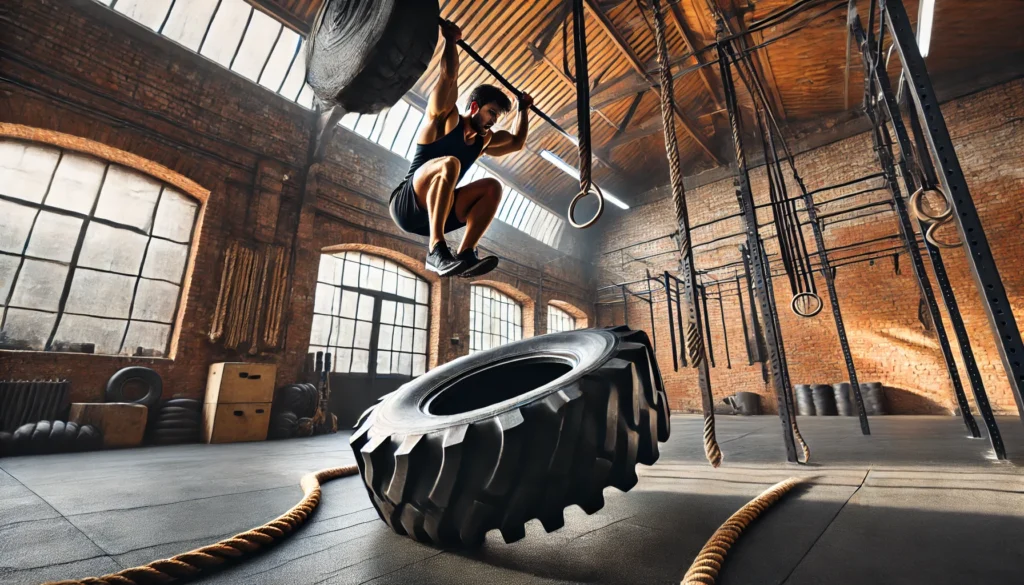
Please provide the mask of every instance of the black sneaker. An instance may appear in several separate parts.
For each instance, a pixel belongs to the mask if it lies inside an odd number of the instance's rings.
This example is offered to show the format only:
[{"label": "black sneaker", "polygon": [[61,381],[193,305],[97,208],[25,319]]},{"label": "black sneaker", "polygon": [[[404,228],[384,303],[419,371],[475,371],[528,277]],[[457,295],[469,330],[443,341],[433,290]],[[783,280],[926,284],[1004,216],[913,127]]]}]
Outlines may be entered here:
[{"label": "black sneaker", "polygon": [[448,276],[465,268],[465,262],[459,260],[452,256],[451,252],[446,243],[439,241],[428,254],[425,264],[426,269],[434,272],[443,277]]},{"label": "black sneaker", "polygon": [[465,264],[465,268],[458,273],[458,277],[469,278],[483,275],[491,271],[498,266],[499,260],[496,256],[486,256],[483,258],[479,258],[476,253],[475,249],[469,249],[457,255],[456,258]]}]

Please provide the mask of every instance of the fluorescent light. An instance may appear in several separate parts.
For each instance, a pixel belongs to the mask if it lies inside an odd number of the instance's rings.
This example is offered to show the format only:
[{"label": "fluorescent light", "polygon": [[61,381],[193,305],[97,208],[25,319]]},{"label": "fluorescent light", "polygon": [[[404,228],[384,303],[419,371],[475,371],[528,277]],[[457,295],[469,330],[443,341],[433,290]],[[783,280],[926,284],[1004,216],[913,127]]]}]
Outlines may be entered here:
[{"label": "fluorescent light", "polygon": [[922,58],[927,56],[929,51],[933,22],[935,0],[921,0],[918,22],[918,44]]},{"label": "fluorescent light", "polygon": [[[543,150],[540,154],[542,158],[548,161],[567,174],[578,180],[580,179],[579,173],[577,169],[567,163],[549,150]],[[618,207],[625,210],[630,207],[612,194],[602,188],[604,199],[612,203]]]}]

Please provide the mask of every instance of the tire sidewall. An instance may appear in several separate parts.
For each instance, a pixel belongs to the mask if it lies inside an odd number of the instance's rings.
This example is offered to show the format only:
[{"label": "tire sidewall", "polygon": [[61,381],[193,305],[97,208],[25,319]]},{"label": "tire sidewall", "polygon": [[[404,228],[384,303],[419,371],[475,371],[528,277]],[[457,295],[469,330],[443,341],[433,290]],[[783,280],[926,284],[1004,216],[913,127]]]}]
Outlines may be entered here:
[{"label": "tire sidewall", "polygon": [[[522,407],[548,396],[576,383],[588,374],[598,369],[614,354],[619,342],[615,334],[602,330],[578,330],[568,332],[549,334],[512,342],[494,349],[461,357],[430,371],[383,398],[364,423],[370,425],[370,435],[390,434],[411,435],[438,432],[454,426],[473,424]],[[572,370],[537,388],[524,388],[523,392],[512,398],[470,411],[449,415],[430,414],[427,410],[430,401],[450,387],[480,371],[525,358],[552,356],[572,361]]]}]

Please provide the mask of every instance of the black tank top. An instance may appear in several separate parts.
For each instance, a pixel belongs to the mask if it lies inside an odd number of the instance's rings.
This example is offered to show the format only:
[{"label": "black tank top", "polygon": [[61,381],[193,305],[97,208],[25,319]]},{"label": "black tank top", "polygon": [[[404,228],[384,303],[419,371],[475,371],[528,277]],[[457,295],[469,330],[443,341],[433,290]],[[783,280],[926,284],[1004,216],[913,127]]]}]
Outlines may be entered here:
[{"label": "black tank top", "polygon": [[459,160],[460,164],[459,182],[463,178],[477,158],[481,155],[485,141],[479,133],[473,144],[466,144],[463,135],[463,125],[465,121],[460,117],[459,122],[453,130],[434,142],[427,144],[417,144],[411,164],[407,174],[403,181],[409,181],[418,169],[430,160],[446,156],[454,156]]}]

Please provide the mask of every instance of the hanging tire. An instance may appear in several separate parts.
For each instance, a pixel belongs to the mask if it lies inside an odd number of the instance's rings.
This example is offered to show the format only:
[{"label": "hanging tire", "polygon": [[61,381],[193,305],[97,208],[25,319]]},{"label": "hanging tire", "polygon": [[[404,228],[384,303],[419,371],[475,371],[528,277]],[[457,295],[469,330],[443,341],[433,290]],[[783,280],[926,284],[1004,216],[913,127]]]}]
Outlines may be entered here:
[{"label": "hanging tire", "polygon": [[564,526],[563,509],[576,503],[589,515],[604,507],[603,489],[609,485],[628,492],[638,481],[635,464],[653,465],[659,457],[658,442],[669,438],[669,412],[661,378],[646,333],[619,328],[549,334],[463,357],[433,370],[388,395],[362,414],[350,442],[372,503],[382,519],[396,532],[439,547],[479,545],[488,530],[498,528],[507,543],[524,538],[526,521],[537,517],[549,533]]},{"label": "hanging tire", "polygon": [[440,10],[438,0],[326,0],[319,11],[309,38],[313,40],[307,50],[307,82],[324,106],[340,105],[347,112],[374,114],[394,105],[410,90],[427,69],[438,41]]}]

